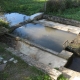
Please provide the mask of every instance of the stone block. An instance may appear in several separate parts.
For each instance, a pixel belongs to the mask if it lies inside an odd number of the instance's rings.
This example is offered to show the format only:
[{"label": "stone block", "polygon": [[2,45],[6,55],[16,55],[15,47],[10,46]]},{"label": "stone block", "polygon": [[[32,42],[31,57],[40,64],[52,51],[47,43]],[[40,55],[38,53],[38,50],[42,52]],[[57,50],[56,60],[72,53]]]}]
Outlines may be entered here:
[{"label": "stone block", "polygon": [[58,54],[59,56],[67,60],[73,55],[73,53],[65,50],[62,50],[62,52]]}]

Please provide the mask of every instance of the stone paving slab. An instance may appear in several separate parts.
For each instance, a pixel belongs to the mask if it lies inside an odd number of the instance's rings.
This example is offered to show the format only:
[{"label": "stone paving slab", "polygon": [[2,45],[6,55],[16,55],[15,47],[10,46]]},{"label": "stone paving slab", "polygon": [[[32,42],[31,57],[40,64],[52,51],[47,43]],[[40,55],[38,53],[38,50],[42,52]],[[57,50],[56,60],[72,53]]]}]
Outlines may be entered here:
[{"label": "stone paving slab", "polygon": [[62,52],[58,54],[60,57],[64,57],[63,58],[68,60],[73,54],[74,53],[64,50],[62,50]]},{"label": "stone paving slab", "polygon": [[40,69],[45,72],[46,72],[50,75],[52,80],[57,80],[57,78],[63,73],[57,70],[52,67],[52,69],[50,66],[46,66],[46,65],[42,63],[37,60],[36,60],[29,56],[18,51],[13,49],[14,48],[8,47],[10,48],[5,48],[13,54],[19,57],[23,60],[30,65],[32,65],[38,68],[39,69]]},{"label": "stone paving slab", "polygon": [[53,67],[56,68],[57,67],[58,68],[62,66],[65,66],[67,62],[68,61],[64,59],[57,56],[46,51],[41,50],[35,47],[24,43],[25,42],[19,41],[18,40],[17,46],[17,50],[18,50],[22,53],[31,57],[39,62],[40,62],[46,65],[47,66]]}]

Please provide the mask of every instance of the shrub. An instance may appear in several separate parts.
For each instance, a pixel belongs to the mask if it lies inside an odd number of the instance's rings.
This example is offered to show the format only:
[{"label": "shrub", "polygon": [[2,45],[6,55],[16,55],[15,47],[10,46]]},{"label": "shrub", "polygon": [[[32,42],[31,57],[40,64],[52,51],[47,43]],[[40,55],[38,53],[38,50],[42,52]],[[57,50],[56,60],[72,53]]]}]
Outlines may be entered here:
[{"label": "shrub", "polygon": [[69,8],[80,7],[80,0],[48,0],[46,4],[46,11],[53,12],[54,11],[55,12],[64,11],[64,10]]},{"label": "shrub", "polygon": [[65,0],[48,0],[46,4],[46,8],[48,8],[46,10],[51,12],[56,11],[60,11],[61,9],[61,11],[65,9]]},{"label": "shrub", "polygon": [[9,23],[8,22],[1,19],[0,20],[0,27],[4,27],[9,28]]}]

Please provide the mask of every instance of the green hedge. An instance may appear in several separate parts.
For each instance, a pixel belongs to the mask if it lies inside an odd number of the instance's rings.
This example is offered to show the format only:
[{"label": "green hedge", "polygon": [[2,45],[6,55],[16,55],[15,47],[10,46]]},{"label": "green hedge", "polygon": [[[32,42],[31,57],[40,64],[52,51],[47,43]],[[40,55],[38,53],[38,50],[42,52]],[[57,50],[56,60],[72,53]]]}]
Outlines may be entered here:
[{"label": "green hedge", "polygon": [[46,6],[46,10],[52,12],[56,11],[55,12],[63,11],[69,8],[71,8],[80,7],[80,0],[48,0]]}]

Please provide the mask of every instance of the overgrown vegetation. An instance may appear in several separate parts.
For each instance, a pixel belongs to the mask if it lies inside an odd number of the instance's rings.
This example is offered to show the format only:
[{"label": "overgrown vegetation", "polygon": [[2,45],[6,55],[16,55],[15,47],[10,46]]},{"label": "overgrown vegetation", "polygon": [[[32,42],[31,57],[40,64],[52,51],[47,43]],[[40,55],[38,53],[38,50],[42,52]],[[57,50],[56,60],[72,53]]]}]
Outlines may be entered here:
[{"label": "overgrown vegetation", "polygon": [[[80,0],[49,0],[47,3],[47,9],[45,10],[47,10],[46,14],[57,16],[64,17],[65,18],[74,19],[80,21]],[[15,12],[22,13],[28,15],[29,15],[33,14],[37,12],[44,11],[44,6],[45,0],[0,0],[0,7],[1,11],[9,13],[11,12]]]},{"label": "overgrown vegetation", "polygon": [[49,12],[62,12],[62,11],[67,9],[72,8],[80,7],[80,0],[48,0],[47,3],[47,9],[45,9]]},{"label": "overgrown vegetation", "polygon": [[60,75],[57,80],[70,80],[68,79],[62,75]]},{"label": "overgrown vegetation", "polygon": [[44,1],[46,0],[0,0],[0,4],[2,9],[4,12],[9,12],[7,13],[12,12],[16,12],[23,13],[29,15],[30,15],[37,12],[42,11],[43,11]]},{"label": "overgrown vegetation", "polygon": [[0,19],[0,27],[10,28],[9,27],[9,23],[6,21],[2,19]]},{"label": "overgrown vegetation", "polygon": [[66,18],[73,19],[80,21],[80,16],[79,18],[80,14],[80,0],[49,0],[47,3],[47,13],[46,11],[47,14],[57,16]]}]

